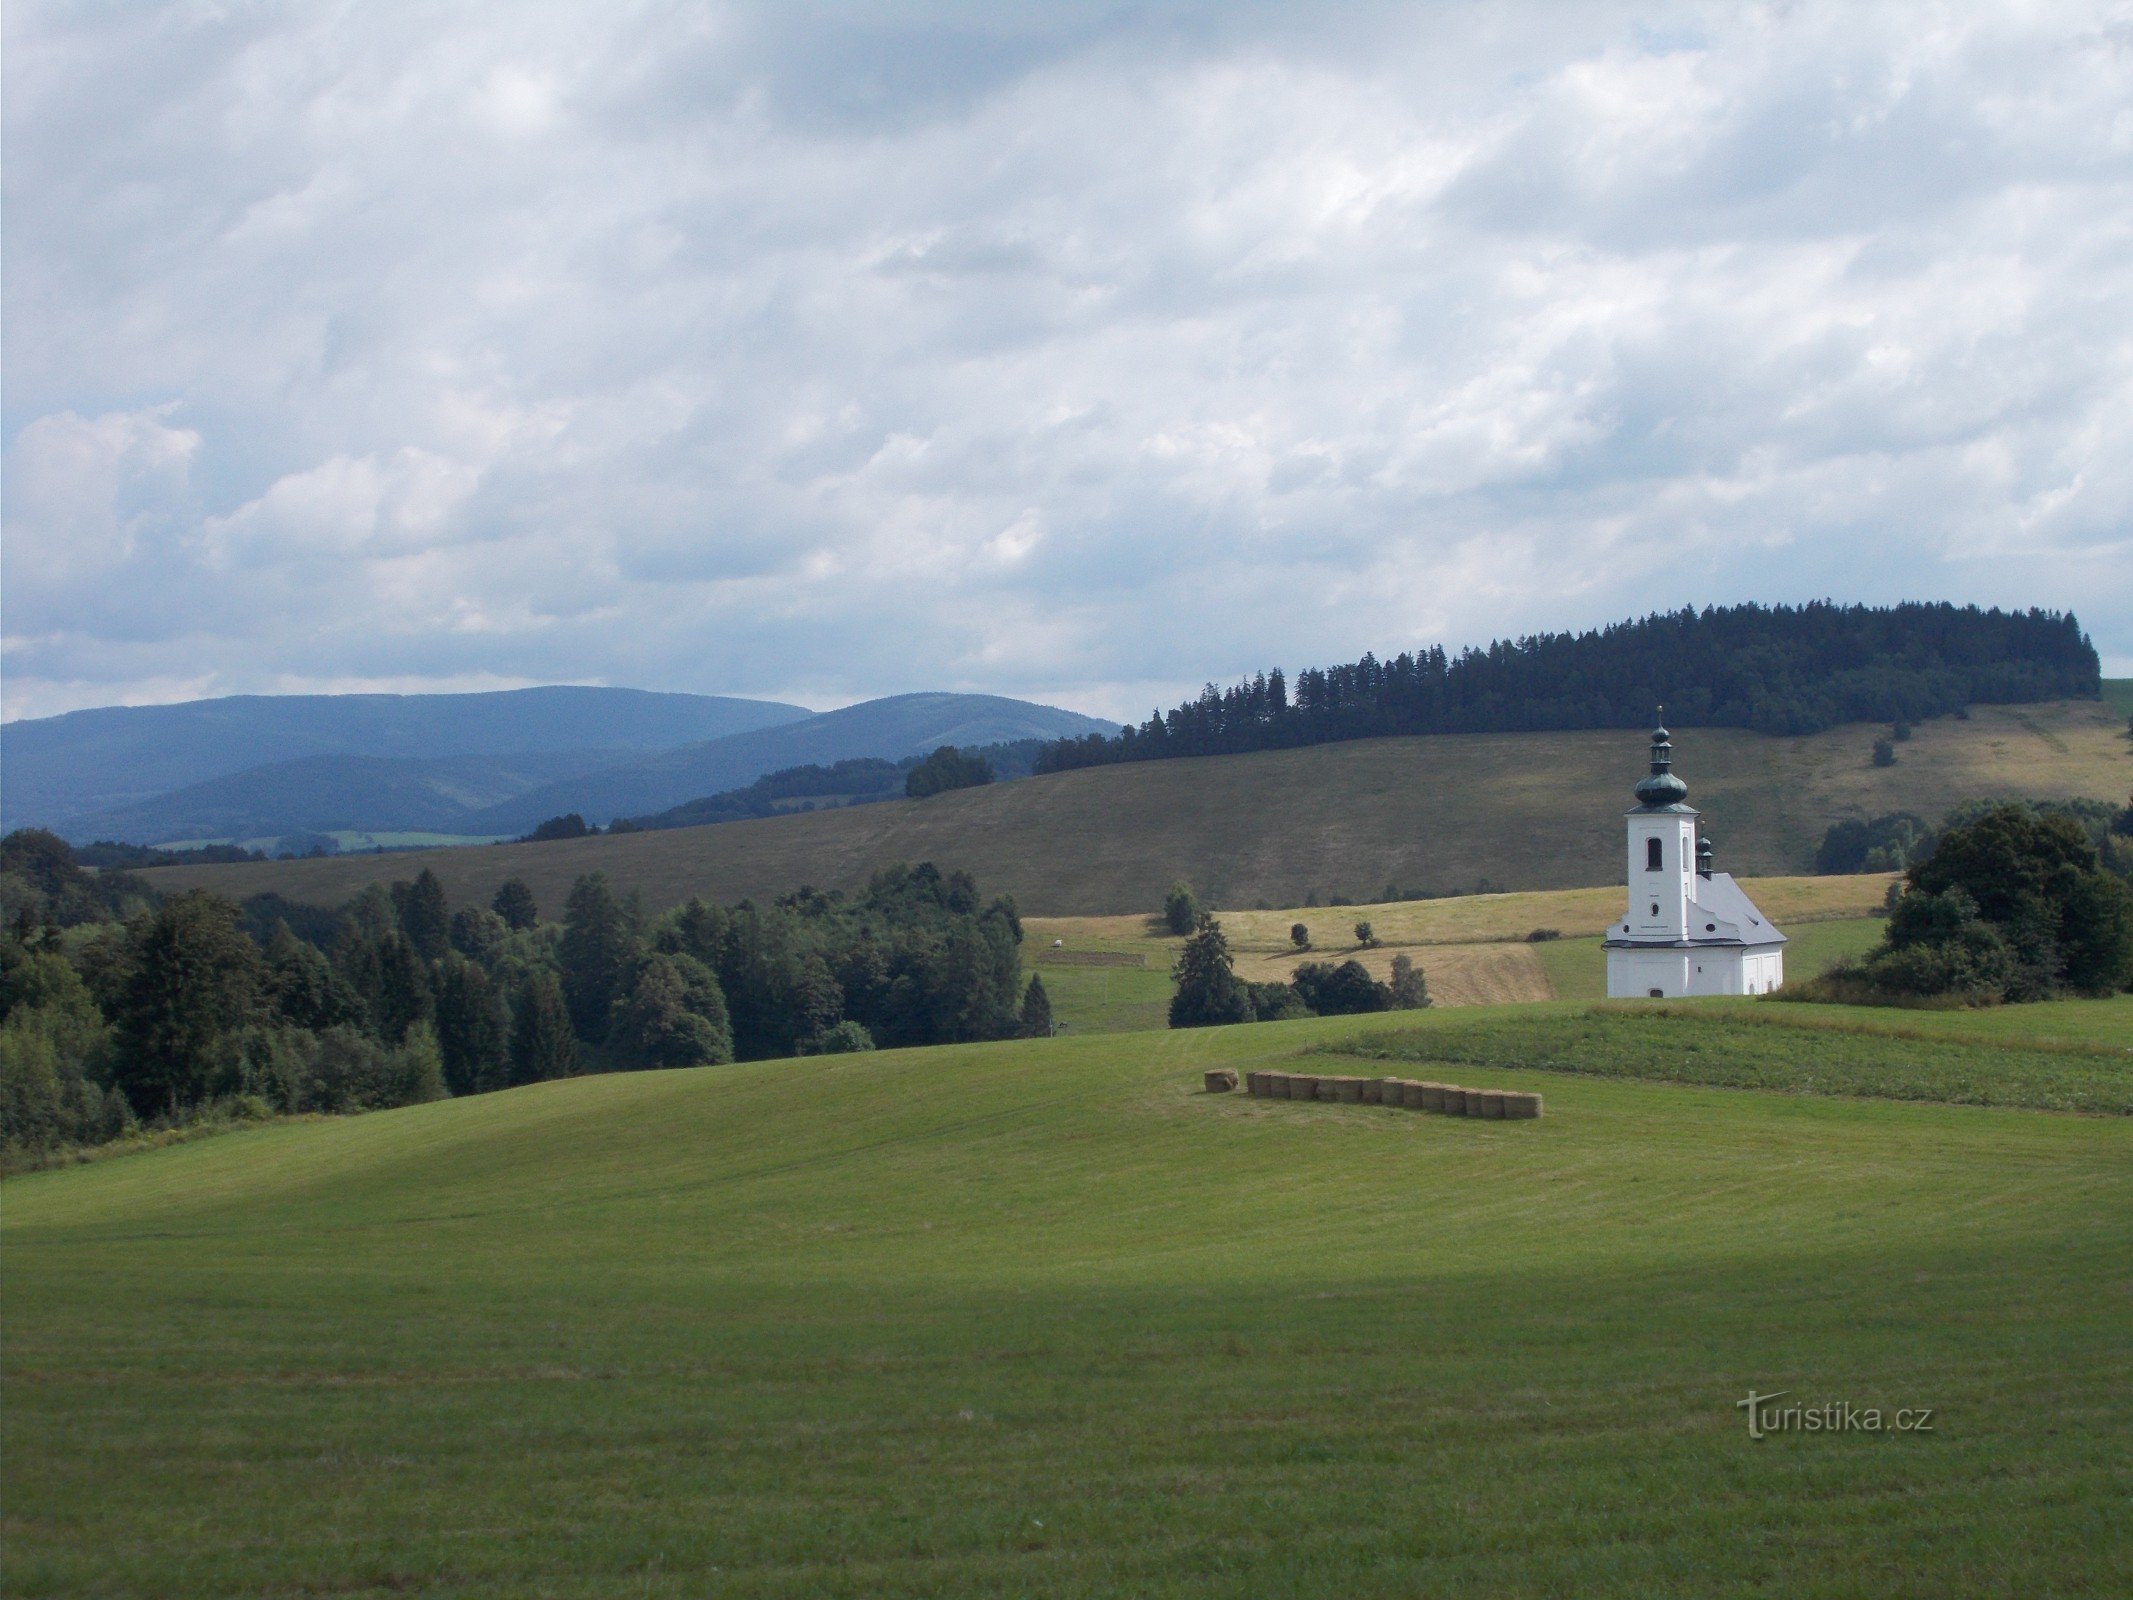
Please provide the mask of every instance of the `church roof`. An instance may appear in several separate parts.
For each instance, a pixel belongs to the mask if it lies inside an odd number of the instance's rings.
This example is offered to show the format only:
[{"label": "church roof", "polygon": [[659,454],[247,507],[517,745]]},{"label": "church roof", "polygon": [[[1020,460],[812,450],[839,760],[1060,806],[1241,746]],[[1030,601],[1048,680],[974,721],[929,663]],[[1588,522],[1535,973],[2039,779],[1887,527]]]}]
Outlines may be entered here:
[{"label": "church roof", "polygon": [[1649,775],[1635,785],[1634,794],[1642,811],[1685,811],[1686,784],[1671,772],[1672,750],[1669,731],[1662,725],[1655,728],[1652,738]]},{"label": "church roof", "polygon": [[1688,938],[1681,940],[1643,940],[1614,935],[1603,941],[1605,948],[1762,947],[1786,943],[1788,939],[1767,920],[1730,874],[1715,873],[1696,877],[1688,910]]}]

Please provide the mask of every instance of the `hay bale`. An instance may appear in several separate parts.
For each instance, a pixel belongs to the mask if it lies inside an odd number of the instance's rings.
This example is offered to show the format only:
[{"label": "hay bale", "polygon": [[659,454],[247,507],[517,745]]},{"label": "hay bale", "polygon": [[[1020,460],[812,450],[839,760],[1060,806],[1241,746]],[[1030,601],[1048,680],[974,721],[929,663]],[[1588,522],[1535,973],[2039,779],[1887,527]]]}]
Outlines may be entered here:
[{"label": "hay bale", "polygon": [[1439,1085],[1439,1110],[1446,1115],[1459,1116],[1466,1114],[1466,1090],[1452,1085]]},{"label": "hay bale", "polygon": [[1314,1076],[1303,1074],[1289,1074],[1288,1079],[1288,1098],[1294,1101],[1309,1101],[1317,1098],[1318,1079]]},{"label": "hay bale", "polygon": [[1363,1099],[1364,1080],[1360,1077],[1342,1076],[1334,1080],[1338,1102],[1345,1104],[1361,1104]]},{"label": "hay bale", "polygon": [[1374,1105],[1382,1103],[1382,1090],[1384,1082],[1383,1078],[1367,1078],[1362,1081],[1362,1103]]},{"label": "hay bale", "polygon": [[1401,1102],[1404,1108],[1418,1111],[1431,1109],[1428,1098],[1430,1091],[1438,1086],[1420,1080],[1403,1080],[1401,1087]]},{"label": "hay bale", "polygon": [[1285,1100],[1291,1098],[1291,1074],[1270,1071],[1262,1074],[1264,1092],[1269,1099]]},{"label": "hay bale", "polygon": [[1206,1071],[1203,1076],[1204,1091],[1211,1094],[1232,1092],[1236,1089],[1238,1080],[1235,1071],[1227,1069],[1215,1069]]},{"label": "hay bale", "polygon": [[1262,1073],[1254,1070],[1245,1072],[1243,1084],[1245,1092],[1248,1097],[1263,1097]]},{"label": "hay bale", "polygon": [[1537,1119],[1542,1115],[1543,1103],[1539,1093],[1507,1092],[1503,1093],[1504,1109],[1503,1115],[1506,1119],[1521,1120]]},{"label": "hay bale", "polygon": [[1469,1117],[1479,1117],[1492,1120],[1500,1120],[1504,1114],[1502,1091],[1482,1091],[1468,1090],[1466,1113]]}]

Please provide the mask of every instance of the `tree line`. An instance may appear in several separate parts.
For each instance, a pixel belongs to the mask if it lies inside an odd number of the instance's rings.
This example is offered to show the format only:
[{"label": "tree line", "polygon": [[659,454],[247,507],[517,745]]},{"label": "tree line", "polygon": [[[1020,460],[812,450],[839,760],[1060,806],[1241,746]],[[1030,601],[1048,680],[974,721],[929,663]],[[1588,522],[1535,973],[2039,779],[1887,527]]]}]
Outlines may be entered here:
[{"label": "tree line", "polygon": [[336,913],[262,896],[241,905],[202,890],[160,897],[121,874],[84,873],[62,841],[42,832],[0,840],[0,887],[11,916],[0,941],[0,1145],[13,1163],[57,1147],[102,1144],[147,1123],[173,1129],[204,1118],[376,1109],[573,1075],[1017,1036],[1052,1029],[1042,982],[1020,975],[1021,924],[1011,898],[983,899],[970,875],[925,864],[885,868],[856,896],[803,889],[770,905],[687,903],[655,919],[596,872],[577,879],[557,921],[547,921],[523,881],[506,881],[489,905],[452,909],[434,872],[366,890]]},{"label": "tree line", "polygon": [[1748,605],[1658,614],[1589,632],[1534,635],[1452,655],[1439,648],[1299,672],[1292,685],[1279,667],[1224,689],[1210,683],[1197,698],[1110,737],[1091,735],[1048,745],[1035,764],[1040,773],[1111,763],[1286,748],[1370,737],[1459,732],[1519,732],[1643,726],[1662,702],[1671,720],[1702,726],[1736,726],[1774,734],[1806,734],[1854,721],[1912,722],[1957,711],[1966,705],[2097,697],[2101,663],[2072,614],[1918,603],[1876,608],[1819,602],[1796,607]]}]

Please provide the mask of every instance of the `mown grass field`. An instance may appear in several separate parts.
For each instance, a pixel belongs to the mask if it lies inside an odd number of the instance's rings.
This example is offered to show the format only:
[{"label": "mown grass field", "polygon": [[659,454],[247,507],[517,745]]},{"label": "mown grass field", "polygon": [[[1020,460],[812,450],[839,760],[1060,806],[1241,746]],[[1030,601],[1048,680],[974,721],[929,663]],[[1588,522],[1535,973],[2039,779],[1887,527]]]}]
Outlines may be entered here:
[{"label": "mown grass field", "polygon": [[[1294,1595],[1949,1596],[2125,1593],[2133,1584],[2125,1375],[2133,1341],[2133,1119],[1726,1089],[1461,1064],[1462,1080],[1545,1093],[1543,1121],[1506,1124],[1200,1094],[1202,1068],[1277,1063],[1387,1025],[1379,1016],[1173,1034],[1111,1035],[586,1079],[340,1121],[273,1126],[0,1184],[5,1590],[18,1595]],[[1862,1407],[1932,1407],[1931,1432],[1748,1436],[1737,1403],[1751,1389]],[[1403,1035],[1580,1025],[1586,1005],[1419,1013]],[[2129,1038],[2125,1001],[2022,1009],[2029,1032]],[[1743,1026],[1723,1003],[1622,1027]]]},{"label": "mown grass field", "polygon": [[[1382,739],[1260,754],[1106,767],[908,801],[693,829],[392,856],[158,870],[163,887],[206,886],[238,897],[270,889],[300,900],[337,904],[368,883],[435,869],[455,906],[487,902],[505,877],[523,876],[552,915],[578,875],[599,867],[658,909],[696,894],[721,902],[770,898],[804,885],[852,890],[887,862],[929,860],[971,869],[988,892],[1013,892],[1025,913],[1061,916],[1154,912],[1171,880],[1187,877],[1210,903],[1231,909],[1384,899],[1386,887],[1445,895],[1614,882],[1623,858],[1619,815],[1646,760],[1643,734],[1623,731]],[[1920,725],[1892,768],[1873,767],[1870,748],[1886,728],[1862,723],[1803,738],[1772,738],[1736,730],[1677,729],[1678,766],[1716,839],[1720,867],[1743,876],[1806,872],[1830,822],[1907,808],[1930,817],[1977,796],[2122,799],[2133,786],[2133,750],[2122,715],[2100,701],[1989,708]]]}]

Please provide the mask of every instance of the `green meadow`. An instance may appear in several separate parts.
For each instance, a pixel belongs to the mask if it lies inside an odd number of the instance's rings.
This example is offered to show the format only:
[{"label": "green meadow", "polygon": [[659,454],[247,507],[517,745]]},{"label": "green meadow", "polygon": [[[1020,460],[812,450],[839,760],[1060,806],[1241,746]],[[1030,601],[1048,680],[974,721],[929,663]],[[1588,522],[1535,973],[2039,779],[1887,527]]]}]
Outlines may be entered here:
[{"label": "green meadow", "polygon": [[[1201,1093],[1205,1067],[1278,1064],[1388,1028],[1383,1015],[1186,1033],[1125,1033],[580,1079],[357,1118],[272,1125],[0,1184],[5,1589],[19,1595],[937,1596],[942,1595],[2105,1595],[2133,1589],[2126,1373],[2133,1350],[2133,1119],[1670,1082],[1461,1061],[1460,1080],[1545,1093],[1542,1121],[1499,1123]],[[1986,1014],[1829,1015],[1856,1060],[1880,1037],[1920,1058],[1908,1027],[2040,1073],[2110,1074],[2133,1034],[2133,1001]],[[1403,1016],[1401,1039],[1476,1056],[1489,1029],[1577,1031],[1590,1004]],[[1716,1039],[1779,1007],[1606,1008],[1606,1048],[1669,1051],[1706,1018]],[[1752,1390],[1883,1413],[1882,1430],[1749,1436],[1738,1403]]]}]

